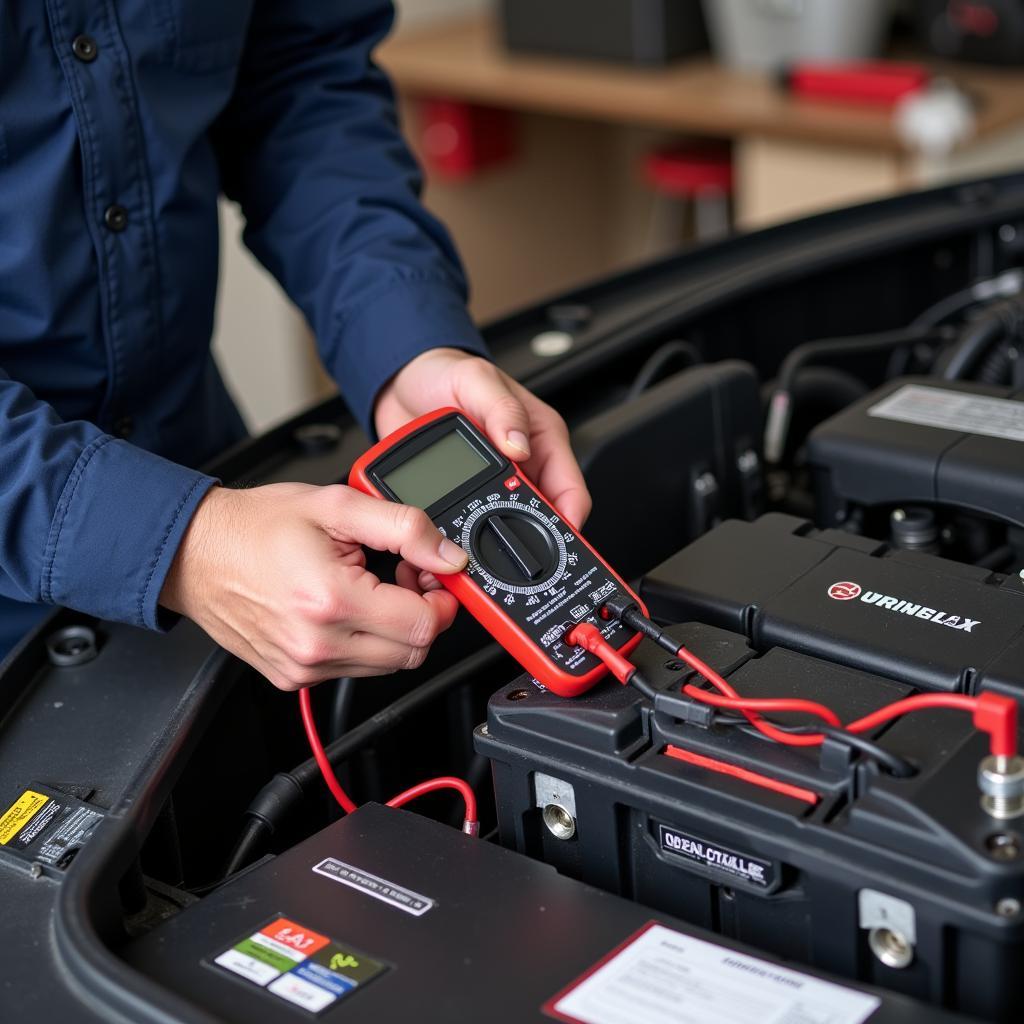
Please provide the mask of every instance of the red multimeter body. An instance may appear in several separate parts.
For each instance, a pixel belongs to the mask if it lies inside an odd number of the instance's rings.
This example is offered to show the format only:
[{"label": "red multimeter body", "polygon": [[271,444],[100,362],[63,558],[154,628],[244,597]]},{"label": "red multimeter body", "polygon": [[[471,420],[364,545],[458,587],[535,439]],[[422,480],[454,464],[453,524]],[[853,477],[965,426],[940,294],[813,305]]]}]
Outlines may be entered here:
[{"label": "red multimeter body", "polygon": [[459,409],[444,408],[418,418],[377,443],[353,465],[348,484],[375,497],[423,508],[440,531],[468,552],[469,564],[462,573],[437,577],[522,666],[551,691],[568,698],[585,692],[608,671],[597,657],[563,641],[572,627],[584,621],[596,625],[611,645],[626,655],[637,645],[641,636],[619,622],[602,620],[596,609],[615,591],[628,593],[647,614],[637,597],[569,522],[565,521],[516,465],[495,449],[477,423]]}]

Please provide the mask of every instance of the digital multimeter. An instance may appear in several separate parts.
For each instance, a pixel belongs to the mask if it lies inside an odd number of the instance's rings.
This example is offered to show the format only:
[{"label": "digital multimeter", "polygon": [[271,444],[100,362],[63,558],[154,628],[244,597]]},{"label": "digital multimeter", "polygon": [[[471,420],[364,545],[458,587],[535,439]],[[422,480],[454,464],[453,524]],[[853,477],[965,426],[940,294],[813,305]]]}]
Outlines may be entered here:
[{"label": "digital multimeter", "polygon": [[458,409],[444,408],[418,418],[377,443],[353,465],[348,484],[368,494],[424,509],[439,530],[465,550],[470,562],[463,572],[437,577],[513,657],[544,686],[563,697],[580,695],[604,675],[606,667],[595,655],[564,642],[567,633],[582,621],[594,624],[612,646],[627,655],[639,641],[641,636],[619,622],[602,620],[597,609],[615,591],[626,593],[642,607],[639,599],[513,463],[498,452],[475,422]]}]

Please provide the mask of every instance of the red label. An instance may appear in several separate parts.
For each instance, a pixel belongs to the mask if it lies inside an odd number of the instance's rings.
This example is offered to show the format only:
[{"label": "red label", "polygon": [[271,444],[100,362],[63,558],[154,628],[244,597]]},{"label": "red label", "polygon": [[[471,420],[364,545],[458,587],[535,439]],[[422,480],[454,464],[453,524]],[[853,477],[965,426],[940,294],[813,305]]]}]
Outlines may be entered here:
[{"label": "red label", "polygon": [[856,583],[848,581],[842,581],[832,584],[828,589],[828,594],[830,598],[843,601],[856,599],[861,594],[862,590],[861,586]]},{"label": "red label", "polygon": [[284,918],[279,918],[261,929],[260,933],[276,941],[307,955],[312,955],[328,944],[330,940],[326,937]]},{"label": "red label", "polygon": [[521,482],[516,476],[512,476],[504,481],[504,486],[509,490],[515,490],[521,486]]}]

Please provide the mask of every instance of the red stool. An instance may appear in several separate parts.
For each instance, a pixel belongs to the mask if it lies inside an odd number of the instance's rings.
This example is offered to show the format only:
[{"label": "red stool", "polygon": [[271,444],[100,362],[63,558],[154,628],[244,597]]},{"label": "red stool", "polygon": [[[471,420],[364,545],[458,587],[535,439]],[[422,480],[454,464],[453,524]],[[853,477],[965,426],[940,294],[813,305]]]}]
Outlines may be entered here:
[{"label": "red stool", "polygon": [[659,249],[680,244],[688,208],[693,209],[693,233],[698,240],[705,241],[728,234],[730,226],[730,204],[734,181],[731,151],[728,146],[708,143],[670,146],[650,152],[643,160],[643,176],[655,193],[649,236],[651,247]]}]

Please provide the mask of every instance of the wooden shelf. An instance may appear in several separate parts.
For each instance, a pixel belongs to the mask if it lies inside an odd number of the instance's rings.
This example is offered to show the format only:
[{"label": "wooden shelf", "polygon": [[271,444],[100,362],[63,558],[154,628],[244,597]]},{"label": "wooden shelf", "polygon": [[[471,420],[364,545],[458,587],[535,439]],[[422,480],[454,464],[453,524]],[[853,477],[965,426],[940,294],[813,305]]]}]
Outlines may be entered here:
[{"label": "wooden shelf", "polygon": [[[475,16],[396,33],[377,52],[380,61],[406,96],[435,95],[532,112],[656,128],[717,137],[755,136],[899,152],[904,150],[888,111],[790,99],[767,75],[730,72],[705,58],[680,61],[664,69],[646,70],[595,62],[508,54],[502,45],[492,16]],[[977,103],[976,140],[1024,121],[1024,72],[959,65],[935,65],[956,81]]]}]

